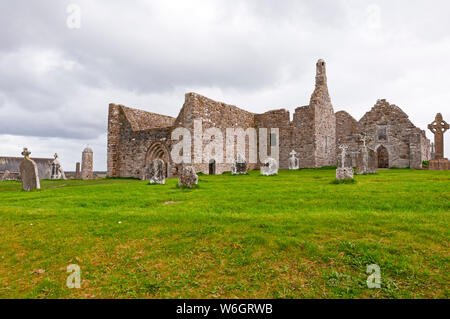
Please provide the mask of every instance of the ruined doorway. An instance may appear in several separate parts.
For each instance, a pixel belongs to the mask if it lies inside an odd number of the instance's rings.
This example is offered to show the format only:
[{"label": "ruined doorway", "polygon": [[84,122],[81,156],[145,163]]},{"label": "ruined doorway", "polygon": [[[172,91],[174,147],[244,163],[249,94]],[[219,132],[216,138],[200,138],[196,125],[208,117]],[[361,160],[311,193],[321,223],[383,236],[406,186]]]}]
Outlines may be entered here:
[{"label": "ruined doorway", "polygon": [[378,164],[378,168],[389,168],[389,154],[387,148],[381,145],[377,150]]},{"label": "ruined doorway", "polygon": [[216,173],[216,161],[213,159],[212,158],[209,162],[209,175],[215,175]]},{"label": "ruined doorway", "polygon": [[169,165],[170,161],[170,157],[169,152],[165,145],[160,142],[156,142],[152,144],[151,145],[147,151],[145,160],[144,169],[145,171],[145,167],[155,159],[160,159],[164,161],[164,171],[165,177],[168,178],[169,176],[169,171],[170,167]]}]

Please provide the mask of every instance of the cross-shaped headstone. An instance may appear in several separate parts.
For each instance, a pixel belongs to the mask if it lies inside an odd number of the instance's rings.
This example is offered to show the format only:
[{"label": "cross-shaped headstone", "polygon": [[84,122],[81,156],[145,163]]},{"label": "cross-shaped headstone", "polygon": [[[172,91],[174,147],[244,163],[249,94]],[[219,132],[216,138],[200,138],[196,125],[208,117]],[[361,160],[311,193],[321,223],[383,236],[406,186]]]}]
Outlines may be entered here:
[{"label": "cross-shaped headstone", "polygon": [[27,148],[23,148],[23,152],[20,154],[22,155],[26,158],[29,158],[29,156],[31,153]]},{"label": "cross-shaped headstone", "polygon": [[362,134],[360,135],[360,139],[363,143],[363,146],[366,147],[366,142],[370,140],[368,136],[366,134]]},{"label": "cross-shaped headstone", "polygon": [[428,125],[428,129],[434,134],[435,154],[435,159],[442,159],[444,156],[444,145],[443,136],[445,132],[449,129],[449,124],[443,120],[442,114],[438,113],[435,118],[435,121]]},{"label": "cross-shaped headstone", "polygon": [[345,144],[341,144],[339,147],[340,150],[341,148],[341,167],[344,168],[345,166],[345,162],[346,152],[349,146]]}]

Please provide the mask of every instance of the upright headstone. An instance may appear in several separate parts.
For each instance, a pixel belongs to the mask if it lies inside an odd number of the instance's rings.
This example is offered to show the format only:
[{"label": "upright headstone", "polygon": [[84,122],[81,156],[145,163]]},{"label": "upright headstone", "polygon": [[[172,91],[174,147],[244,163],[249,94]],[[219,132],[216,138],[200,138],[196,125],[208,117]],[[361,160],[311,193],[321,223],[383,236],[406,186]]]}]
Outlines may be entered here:
[{"label": "upright headstone", "polygon": [[51,165],[51,179],[62,179],[66,180],[66,177],[64,172],[57,158],[58,158],[58,154],[56,153],[55,152],[54,157],[55,158]]},{"label": "upright headstone", "polygon": [[236,175],[245,174],[247,173],[247,163],[244,157],[240,154],[238,154],[236,159],[233,160],[231,167],[231,171],[232,175]]},{"label": "upright headstone", "polygon": [[430,146],[430,153],[431,159],[435,159],[435,149],[433,141]]},{"label": "upright headstone", "polygon": [[150,184],[165,184],[165,164],[163,160],[159,159],[154,159],[152,162],[147,165],[146,170],[146,174],[145,174],[148,179]]},{"label": "upright headstone", "polygon": [[347,158],[347,153],[348,145],[342,144],[338,147],[341,149],[340,163],[338,160],[338,163],[339,167],[336,170],[336,178],[337,180],[348,179],[353,179],[353,167],[347,163],[350,161],[351,164],[351,158],[349,161]]},{"label": "upright headstone", "polygon": [[76,168],[75,175],[75,179],[81,179],[80,163],[81,162],[76,162]]},{"label": "upright headstone", "polygon": [[268,158],[267,158],[261,166],[261,174],[265,176],[277,175],[278,173],[278,162],[274,159],[270,157]]},{"label": "upright headstone", "polygon": [[435,119],[432,123],[428,125],[428,129],[434,134],[434,142],[435,152],[434,159],[430,160],[429,165],[429,169],[440,170],[450,170],[450,161],[446,158],[444,158],[444,137],[443,139],[444,134],[449,128],[449,124],[443,120],[441,113],[438,113],[435,118]]},{"label": "upright headstone", "polygon": [[371,149],[367,146],[367,142],[369,139],[365,134],[360,137],[362,144],[356,158],[356,172],[358,175],[365,174],[375,174],[377,171],[377,155],[375,151]]},{"label": "upright headstone", "polygon": [[35,162],[28,157],[32,153],[26,148],[24,148],[22,153],[21,153],[24,157],[24,159],[20,165],[20,172],[22,184],[22,189],[25,191],[30,191],[36,189],[40,189],[40,183],[37,166]]},{"label": "upright headstone", "polygon": [[295,170],[299,169],[299,160],[296,156],[297,152],[296,154],[295,150],[292,150],[290,154],[292,156],[289,159],[289,170]]},{"label": "upright headstone", "polygon": [[83,150],[82,155],[81,176],[82,179],[85,180],[93,179],[93,153],[92,149],[88,146]]},{"label": "upright headstone", "polygon": [[194,168],[191,166],[183,166],[180,173],[179,178],[178,185],[191,188],[198,184],[198,177],[196,173]]}]

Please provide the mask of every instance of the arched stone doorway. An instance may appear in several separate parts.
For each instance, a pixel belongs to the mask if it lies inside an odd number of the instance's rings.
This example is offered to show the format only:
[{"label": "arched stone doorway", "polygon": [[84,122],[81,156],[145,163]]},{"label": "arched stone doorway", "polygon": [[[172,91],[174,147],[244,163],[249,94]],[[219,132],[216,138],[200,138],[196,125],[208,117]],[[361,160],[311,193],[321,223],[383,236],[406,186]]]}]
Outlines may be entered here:
[{"label": "arched stone doorway", "polygon": [[377,152],[378,164],[378,168],[389,168],[389,154],[387,148],[382,145],[378,147]]},{"label": "arched stone doorway", "polygon": [[147,152],[145,162],[144,164],[144,168],[155,159],[160,159],[164,161],[165,167],[165,178],[169,177],[168,175],[170,168],[170,155],[168,150],[165,145],[160,142],[154,142],[149,148]]},{"label": "arched stone doorway", "polygon": [[209,162],[209,175],[215,175],[216,173],[216,163],[215,159],[211,159]]}]

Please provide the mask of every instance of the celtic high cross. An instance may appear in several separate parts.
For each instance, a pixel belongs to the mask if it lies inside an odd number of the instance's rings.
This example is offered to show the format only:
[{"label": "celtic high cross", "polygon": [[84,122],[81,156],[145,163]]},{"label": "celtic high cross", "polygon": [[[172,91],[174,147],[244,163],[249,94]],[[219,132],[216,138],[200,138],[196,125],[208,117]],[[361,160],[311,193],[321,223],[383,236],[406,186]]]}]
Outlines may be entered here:
[{"label": "celtic high cross", "polygon": [[435,118],[435,121],[428,125],[428,129],[434,134],[435,154],[435,159],[440,159],[444,158],[444,145],[443,136],[445,132],[449,129],[449,124],[443,120],[442,114],[438,113]]}]

